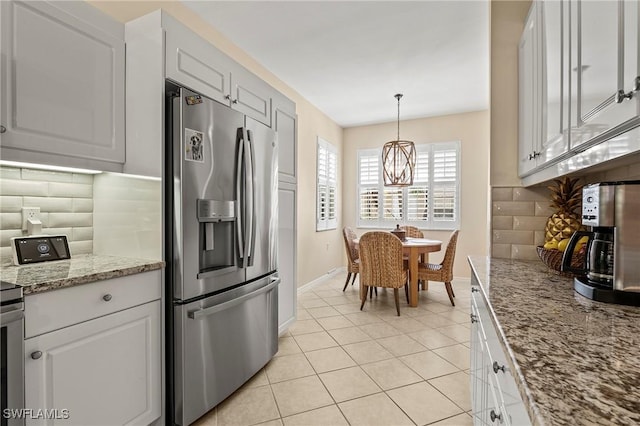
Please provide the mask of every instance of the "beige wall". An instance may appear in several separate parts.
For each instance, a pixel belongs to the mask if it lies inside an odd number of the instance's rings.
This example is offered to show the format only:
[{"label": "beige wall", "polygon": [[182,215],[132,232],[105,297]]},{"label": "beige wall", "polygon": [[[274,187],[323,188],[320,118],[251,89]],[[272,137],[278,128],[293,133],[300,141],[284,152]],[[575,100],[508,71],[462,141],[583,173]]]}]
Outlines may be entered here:
[{"label": "beige wall", "polygon": [[490,182],[492,187],[499,186],[522,186],[517,171],[518,159],[518,44],[531,1],[499,1],[491,0],[490,24],[491,32],[490,91],[491,131],[491,167]]},{"label": "beige wall", "polygon": [[225,37],[196,14],[178,1],[97,1],[92,0],[88,2],[121,22],[126,22],[161,8],[183,23],[188,23],[189,27],[239,63],[260,77],[292,100],[297,104],[298,124],[298,230],[297,243],[298,247],[297,282],[299,287],[325,274],[332,269],[343,266],[341,231],[341,223],[338,224],[338,230],[319,232],[315,232],[316,142],[317,135],[335,145],[339,153],[342,149],[342,129],[330,119]]},{"label": "beige wall", "polygon": [[[489,235],[488,206],[489,198],[489,111],[481,111],[468,113],[402,121],[400,127],[401,137],[419,143],[461,141],[461,224],[454,271],[455,277],[469,277],[470,273],[466,258],[469,255],[488,255]],[[344,225],[356,228],[357,210],[357,149],[380,148],[386,141],[396,139],[397,125],[396,121],[382,124],[350,128],[345,129],[342,155],[343,165],[343,216]],[[447,241],[451,231],[425,231],[427,237]],[[430,261],[439,262],[443,256],[441,252],[430,256]],[[355,229],[359,235],[370,229]]]}]

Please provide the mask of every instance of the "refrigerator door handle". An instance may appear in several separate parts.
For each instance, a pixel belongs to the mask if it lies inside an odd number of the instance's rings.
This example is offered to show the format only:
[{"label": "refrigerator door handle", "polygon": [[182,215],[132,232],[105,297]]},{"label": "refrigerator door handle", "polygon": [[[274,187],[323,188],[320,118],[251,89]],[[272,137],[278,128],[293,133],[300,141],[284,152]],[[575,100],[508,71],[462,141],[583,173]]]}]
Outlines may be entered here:
[{"label": "refrigerator door handle", "polygon": [[256,202],[256,189],[257,185],[255,167],[255,153],[253,135],[251,130],[247,130],[248,150],[250,155],[251,175],[251,210],[249,214],[251,218],[250,231],[249,253],[248,254],[249,257],[248,262],[249,266],[252,266],[255,252],[256,228],[257,219]]},{"label": "refrigerator door handle", "polygon": [[244,163],[244,143],[243,130],[239,128],[237,132],[237,146],[238,146],[236,154],[237,155],[236,162],[237,166],[236,177],[236,195],[237,199],[236,206],[236,217],[237,219],[236,230],[238,257],[242,260],[243,264],[242,266],[244,269],[245,257],[244,230],[244,224],[245,192],[243,182],[242,170]]},{"label": "refrigerator door handle", "polygon": [[187,316],[191,319],[197,320],[202,318],[232,307],[242,303],[261,294],[265,293],[271,290],[281,282],[281,278],[272,278],[269,284],[254,291],[237,298],[228,301],[206,308],[188,312]]}]

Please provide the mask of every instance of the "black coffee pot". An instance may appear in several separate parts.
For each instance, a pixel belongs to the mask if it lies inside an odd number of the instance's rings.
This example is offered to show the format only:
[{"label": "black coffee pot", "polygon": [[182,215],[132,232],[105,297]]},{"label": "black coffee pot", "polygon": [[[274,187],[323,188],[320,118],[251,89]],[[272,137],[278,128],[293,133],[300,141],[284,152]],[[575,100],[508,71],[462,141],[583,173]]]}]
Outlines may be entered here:
[{"label": "black coffee pot", "polygon": [[[613,267],[614,263],[614,240],[613,227],[595,227],[593,231],[578,231],[573,234],[568,244],[564,253],[561,268],[565,272],[570,272],[580,276],[585,276],[589,282],[603,286],[612,287],[614,275]],[[571,264],[572,255],[578,240],[584,236],[588,237],[585,256],[582,267],[572,267]]]}]

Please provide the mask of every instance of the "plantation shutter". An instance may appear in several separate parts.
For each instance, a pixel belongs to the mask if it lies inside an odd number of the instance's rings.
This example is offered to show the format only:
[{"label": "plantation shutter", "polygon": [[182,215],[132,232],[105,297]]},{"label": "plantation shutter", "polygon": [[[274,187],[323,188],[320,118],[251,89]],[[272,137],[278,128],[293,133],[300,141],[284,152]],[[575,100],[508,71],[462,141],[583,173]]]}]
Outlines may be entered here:
[{"label": "plantation shutter", "polygon": [[433,156],[432,212],[434,222],[452,222],[456,221],[457,216],[457,206],[459,205],[458,194],[458,180],[459,176],[458,157],[458,150],[448,144],[434,145]]},{"label": "plantation shutter", "polygon": [[365,151],[360,151],[358,159],[359,165],[358,169],[359,173],[358,187],[359,195],[359,223],[365,224],[377,222],[379,218],[379,206],[380,164],[380,158],[379,151],[375,150],[367,150]]},{"label": "plantation shutter", "polygon": [[357,225],[361,227],[378,228],[389,228],[399,224],[415,226],[424,229],[455,229],[459,226],[460,214],[459,210],[460,174],[460,142],[448,142],[444,143],[432,143],[416,145],[416,164],[414,170],[414,184],[407,187],[384,187],[381,176],[381,149],[358,150],[358,216]]},{"label": "plantation shutter", "polygon": [[414,171],[414,185],[407,188],[408,195],[407,200],[407,217],[408,221],[425,221],[429,219],[428,198],[429,186],[429,150],[419,145],[417,151],[416,165]]},{"label": "plantation shutter", "polygon": [[316,230],[336,229],[337,225],[337,151],[330,143],[318,137],[317,152],[317,221]]}]

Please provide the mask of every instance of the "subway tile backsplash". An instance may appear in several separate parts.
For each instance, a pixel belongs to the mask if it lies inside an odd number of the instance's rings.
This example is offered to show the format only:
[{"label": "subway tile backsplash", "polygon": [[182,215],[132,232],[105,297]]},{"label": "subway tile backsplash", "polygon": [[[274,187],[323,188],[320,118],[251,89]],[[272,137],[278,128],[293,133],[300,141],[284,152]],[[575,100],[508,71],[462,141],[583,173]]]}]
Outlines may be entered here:
[{"label": "subway tile backsplash", "polygon": [[0,262],[6,263],[11,256],[10,238],[26,235],[26,231],[22,231],[22,207],[40,207],[44,233],[67,235],[72,255],[86,254],[110,255],[154,259],[162,259],[162,187],[160,179],[150,179],[113,173],[85,174],[0,166]]},{"label": "subway tile backsplash", "polygon": [[544,230],[547,219],[554,211],[549,206],[549,190],[544,187],[523,188],[519,187],[494,187],[492,191],[492,257],[530,260],[538,259],[535,247],[541,245],[540,241],[544,239]]},{"label": "subway tile backsplash", "polygon": [[10,238],[26,235],[26,231],[21,231],[22,219],[22,207],[40,207],[43,234],[63,234],[67,236],[71,253],[73,255],[92,253],[93,249],[93,175],[0,166],[0,257],[4,260],[11,257]]},{"label": "subway tile backsplash", "polygon": [[[548,217],[554,213],[554,209],[550,207],[550,192],[544,185],[534,187],[495,187],[491,189],[492,211],[492,247],[491,252],[493,257],[504,258],[538,260],[536,246],[544,245],[544,231]],[[591,183],[618,180],[640,180],[640,163],[633,163],[628,165],[605,171],[587,174],[581,177],[582,183]]]}]

